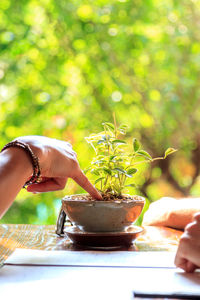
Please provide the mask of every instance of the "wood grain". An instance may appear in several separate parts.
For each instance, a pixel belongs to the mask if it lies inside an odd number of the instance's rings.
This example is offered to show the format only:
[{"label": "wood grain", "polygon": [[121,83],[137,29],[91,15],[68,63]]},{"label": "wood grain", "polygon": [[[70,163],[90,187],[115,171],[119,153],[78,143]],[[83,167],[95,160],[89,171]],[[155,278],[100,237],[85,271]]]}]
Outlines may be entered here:
[{"label": "wood grain", "polygon": [[17,248],[35,249],[56,250],[62,250],[67,249],[70,245],[69,239],[65,237],[63,238],[58,237],[55,233],[55,226],[51,226],[27,225],[0,225],[0,264],[4,262],[5,259]]},{"label": "wood grain", "polygon": [[[47,250],[87,250],[82,248],[74,246],[70,241],[67,236],[62,237],[58,237],[55,233],[55,225],[29,225],[17,224],[11,225],[5,224],[0,224],[0,266],[16,248],[34,249]],[[143,233],[137,239],[136,243],[127,249],[121,248],[121,250],[135,251],[175,251],[177,247],[182,232],[177,230],[172,229],[163,227],[150,226],[146,226]]]}]

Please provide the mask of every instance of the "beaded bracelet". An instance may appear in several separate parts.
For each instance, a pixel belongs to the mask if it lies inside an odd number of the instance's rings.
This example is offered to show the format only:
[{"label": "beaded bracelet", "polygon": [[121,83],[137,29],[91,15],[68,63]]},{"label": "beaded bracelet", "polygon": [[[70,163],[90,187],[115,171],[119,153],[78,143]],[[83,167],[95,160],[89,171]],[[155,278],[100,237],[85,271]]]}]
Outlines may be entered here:
[{"label": "beaded bracelet", "polygon": [[30,158],[32,163],[33,170],[33,174],[29,180],[25,182],[23,188],[25,188],[30,185],[34,183],[38,183],[41,182],[41,176],[40,178],[41,173],[40,168],[39,161],[38,157],[34,154],[32,150],[28,144],[15,140],[5,145],[1,151],[1,152],[8,148],[13,147],[18,147],[25,150],[26,152]]}]

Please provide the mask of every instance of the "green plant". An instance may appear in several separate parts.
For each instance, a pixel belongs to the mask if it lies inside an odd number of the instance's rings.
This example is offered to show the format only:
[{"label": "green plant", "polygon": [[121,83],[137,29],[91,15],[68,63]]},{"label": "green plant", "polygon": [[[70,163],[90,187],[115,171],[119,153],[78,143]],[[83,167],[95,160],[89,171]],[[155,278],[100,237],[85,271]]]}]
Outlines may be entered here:
[{"label": "green plant", "polygon": [[134,137],[132,141],[132,145],[127,144],[127,142],[121,137],[126,135],[127,129],[127,125],[120,125],[118,128],[114,120],[114,124],[106,122],[102,124],[105,129],[101,132],[96,134],[92,134],[88,137],[86,137],[86,141],[92,146],[96,154],[95,158],[92,160],[91,165],[85,172],[89,172],[98,177],[95,181],[95,186],[104,194],[111,194],[115,195],[120,196],[123,190],[128,187],[135,187],[134,181],[127,183],[127,179],[133,178],[138,170],[137,168],[139,164],[146,163],[150,163],[156,160],[164,159],[169,155],[175,152],[177,150],[173,148],[168,148],[165,152],[163,157],[152,158],[150,154],[146,151],[142,149],[139,141]]}]

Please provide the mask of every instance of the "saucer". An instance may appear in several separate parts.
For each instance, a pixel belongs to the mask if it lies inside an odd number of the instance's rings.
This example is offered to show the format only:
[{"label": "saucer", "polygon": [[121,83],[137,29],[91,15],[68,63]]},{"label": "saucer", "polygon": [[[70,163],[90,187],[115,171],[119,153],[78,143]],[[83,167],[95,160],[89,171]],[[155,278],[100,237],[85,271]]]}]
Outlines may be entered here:
[{"label": "saucer", "polygon": [[143,230],[141,227],[135,226],[129,226],[125,231],[119,232],[89,232],[81,231],[78,227],[74,226],[70,227],[65,227],[65,232],[73,243],[80,246],[86,246],[92,248],[116,248],[124,246],[130,246],[137,237]]}]

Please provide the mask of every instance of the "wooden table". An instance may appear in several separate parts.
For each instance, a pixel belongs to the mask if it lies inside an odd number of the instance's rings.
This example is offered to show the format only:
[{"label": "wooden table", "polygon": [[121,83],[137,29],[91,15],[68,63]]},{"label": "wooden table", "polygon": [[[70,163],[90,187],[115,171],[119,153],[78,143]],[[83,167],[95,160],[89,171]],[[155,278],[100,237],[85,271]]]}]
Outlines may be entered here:
[{"label": "wooden table", "polygon": [[[55,232],[55,225],[17,225],[0,224],[0,267],[3,266],[4,262],[12,253],[16,248],[33,249],[54,251],[55,250],[78,251],[84,251],[85,249],[73,245],[67,236],[61,237],[57,236]],[[151,226],[146,226],[133,245],[128,248],[123,248],[119,250],[134,251],[176,251],[182,232],[171,228]],[[13,268],[5,265],[2,269],[0,280],[1,281],[1,276],[5,276],[5,281],[8,275],[6,271],[17,270],[20,278],[21,274],[26,277],[23,273],[32,272],[37,268],[23,267]],[[104,294],[103,298],[104,300],[111,299],[130,300],[127,289],[123,289],[123,295],[119,295],[117,290],[114,297],[112,289],[111,295]],[[56,293],[56,296],[59,290],[60,295],[59,298],[63,295],[63,289],[58,289],[58,285],[53,281],[52,283],[53,289]],[[28,291],[22,291],[20,288],[20,299],[26,299],[30,296]],[[90,290],[84,290],[85,295],[81,293],[81,297],[75,299],[85,299],[84,297],[89,295]],[[103,268],[99,268],[96,274],[101,273],[103,277],[105,274]],[[63,272],[63,276],[65,276],[68,268],[60,268],[61,272]],[[45,294],[47,295],[49,300],[56,298],[50,293]],[[18,286],[16,281],[14,292],[17,296],[16,290]],[[77,283],[79,287],[83,277],[81,277]],[[4,295],[7,297],[7,287],[5,287]],[[80,272],[84,277],[83,269],[78,271],[80,276]],[[123,273],[126,275],[123,279],[127,278],[127,273]],[[99,298],[91,298],[87,298],[94,300]],[[74,273],[70,274],[69,280]],[[119,276],[123,276],[120,271]],[[86,282],[88,282],[88,277],[86,277]],[[64,293],[66,293],[66,288],[65,286]],[[110,277],[109,276],[108,285],[110,281]],[[91,274],[95,279],[95,275]],[[35,284],[34,280],[31,284]],[[138,300],[142,299],[134,297]],[[146,300],[150,298],[142,298]],[[129,277],[132,280],[131,274]],[[76,275],[73,279],[76,280]],[[42,272],[45,268],[43,266]],[[37,284],[35,288],[37,291]],[[126,272],[122,268],[122,271]],[[102,291],[102,287],[101,289],[98,291]],[[127,296],[125,295],[127,291]],[[97,275],[101,277],[101,275]]]},{"label": "wooden table", "polygon": [[[48,226],[32,225],[8,225],[0,224],[0,263],[2,266],[4,262],[9,256],[17,248],[34,249],[47,250],[51,251],[56,250],[66,250],[68,251],[85,250],[76,247],[71,243],[67,236],[60,237],[55,234],[55,226],[53,225]],[[135,251],[176,251],[179,240],[183,232],[176,230],[164,227],[146,226],[143,232],[137,239],[134,246],[133,245],[128,248],[124,248],[120,250]]]}]

